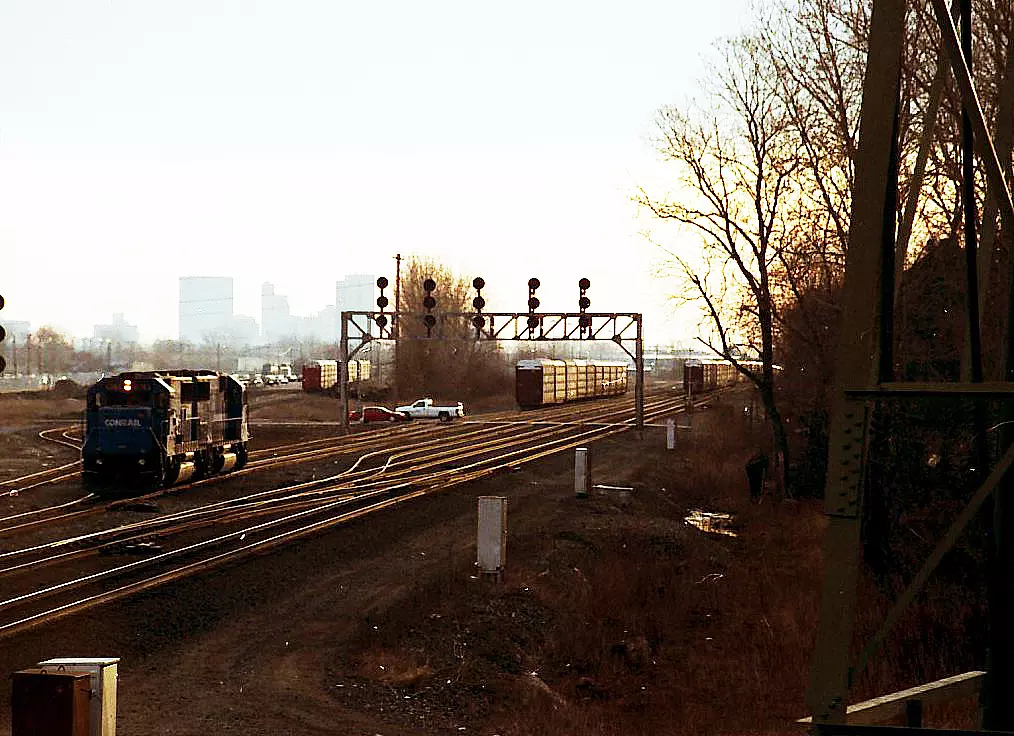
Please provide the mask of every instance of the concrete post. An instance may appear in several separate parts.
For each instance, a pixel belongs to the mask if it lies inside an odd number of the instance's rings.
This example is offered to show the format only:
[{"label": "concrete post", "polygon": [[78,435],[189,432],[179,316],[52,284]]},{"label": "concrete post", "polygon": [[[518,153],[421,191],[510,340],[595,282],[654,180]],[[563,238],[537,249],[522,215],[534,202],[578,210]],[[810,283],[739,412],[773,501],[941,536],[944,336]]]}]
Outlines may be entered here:
[{"label": "concrete post", "polygon": [[586,498],[590,492],[591,482],[590,453],[589,448],[579,447],[575,451],[575,495],[579,498]]},{"label": "concrete post", "polygon": [[667,442],[667,450],[674,450],[676,445],[676,418],[671,416],[666,418]]},{"label": "concrete post", "polygon": [[500,496],[480,496],[478,499],[477,560],[481,573],[501,575],[505,567],[507,542],[507,498]]}]

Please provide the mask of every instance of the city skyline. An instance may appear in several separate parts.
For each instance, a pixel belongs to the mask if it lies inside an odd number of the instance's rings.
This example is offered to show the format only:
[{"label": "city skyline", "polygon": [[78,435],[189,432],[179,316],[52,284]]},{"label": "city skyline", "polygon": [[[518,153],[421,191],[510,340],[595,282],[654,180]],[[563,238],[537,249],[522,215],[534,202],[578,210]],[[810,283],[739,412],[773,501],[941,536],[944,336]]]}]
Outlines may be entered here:
[{"label": "city skyline", "polygon": [[[319,2],[212,4],[182,0],[170,9],[147,3],[132,7],[84,0],[64,4],[9,3],[0,8],[0,84],[3,129],[0,138],[0,242],[8,256],[0,291],[7,299],[4,317],[85,335],[116,312],[139,327],[142,340],[177,336],[176,279],[197,271],[235,278],[235,313],[260,318],[260,285],[266,281],[288,296],[292,313],[306,316],[332,302],[334,283],[343,273],[372,273],[394,280],[394,253],[436,260],[467,280],[482,275],[490,285],[487,301],[500,310],[524,309],[524,283],[534,275],[542,280],[547,308],[569,309],[577,278],[591,278],[594,309],[645,313],[645,331],[664,340],[688,333],[696,324],[667,303],[672,285],[655,277],[665,253],[644,235],[656,225],[630,202],[638,187],[678,186],[651,146],[652,121],[658,108],[691,95],[713,39],[735,30],[728,3],[687,9],[669,3],[639,2],[621,14],[606,6],[528,5],[507,16],[497,9],[441,3],[425,9],[405,1],[385,8]],[[669,28],[694,28],[673,44]]]}]

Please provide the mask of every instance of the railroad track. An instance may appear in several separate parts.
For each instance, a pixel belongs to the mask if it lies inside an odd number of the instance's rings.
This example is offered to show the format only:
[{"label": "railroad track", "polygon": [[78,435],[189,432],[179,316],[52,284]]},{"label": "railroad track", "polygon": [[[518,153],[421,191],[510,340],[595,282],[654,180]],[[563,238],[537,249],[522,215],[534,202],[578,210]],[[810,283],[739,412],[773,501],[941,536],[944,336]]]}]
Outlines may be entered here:
[{"label": "railroad track", "polygon": [[[299,462],[309,462],[352,452],[359,448],[357,440],[369,445],[377,441],[372,438],[385,433],[370,432],[364,433],[356,432],[350,437],[338,437],[322,438],[255,450],[250,453],[250,460],[243,470],[223,476],[215,476],[148,494],[140,498],[147,500],[199,486],[217,482],[260,469]],[[544,408],[519,415],[512,411],[499,412],[483,415],[480,421],[491,423],[506,421],[531,423],[537,421],[578,421],[602,411],[604,407],[623,406],[629,401],[622,396],[597,402]],[[80,475],[80,459],[73,462],[27,475],[0,481],[0,495],[20,494],[38,487],[74,479]],[[71,426],[45,430],[37,435],[42,439],[80,450],[81,440],[69,436],[69,432],[78,428]],[[35,521],[25,523],[36,524],[54,512],[63,510],[74,503],[83,503],[95,498],[90,494],[78,498],[72,502],[35,510],[27,514],[36,517]],[[414,422],[410,424],[394,425],[389,428],[408,436],[433,433],[433,424],[426,422]],[[0,517],[0,535],[8,530],[7,521],[14,517]],[[363,435],[372,439],[358,440]],[[92,512],[84,508],[82,514]]]},{"label": "railroad track", "polygon": [[[6,591],[20,585],[25,592],[7,595],[0,603],[0,636],[9,635],[54,619],[274,547],[427,494],[482,478],[632,428],[629,401],[608,401],[590,405],[574,405],[526,413],[526,424],[517,425],[518,414],[488,415],[478,423],[463,422],[447,427],[396,425],[383,432],[351,435],[339,451],[353,459],[344,470],[323,477],[263,490],[70,536],[17,547],[9,544],[0,554],[0,574]],[[302,461],[308,453],[334,453],[338,447],[316,440],[265,450],[288,462]],[[653,398],[646,403],[646,418],[654,418],[683,409],[682,398]],[[18,532],[38,524],[12,524],[1,530],[16,543]],[[72,513],[49,519],[46,531],[76,517]],[[133,500],[104,505],[100,510],[116,509],[116,503],[137,503]]]}]

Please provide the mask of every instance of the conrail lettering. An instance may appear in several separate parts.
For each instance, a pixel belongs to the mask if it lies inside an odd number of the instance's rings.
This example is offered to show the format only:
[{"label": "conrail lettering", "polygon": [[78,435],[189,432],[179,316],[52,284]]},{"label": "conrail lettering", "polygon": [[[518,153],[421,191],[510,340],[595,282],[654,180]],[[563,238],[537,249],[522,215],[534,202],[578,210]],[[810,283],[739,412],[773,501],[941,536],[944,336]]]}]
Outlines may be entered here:
[{"label": "conrail lettering", "polygon": [[105,427],[135,427],[139,428],[142,426],[140,420],[135,418],[129,418],[125,419],[105,419]]}]

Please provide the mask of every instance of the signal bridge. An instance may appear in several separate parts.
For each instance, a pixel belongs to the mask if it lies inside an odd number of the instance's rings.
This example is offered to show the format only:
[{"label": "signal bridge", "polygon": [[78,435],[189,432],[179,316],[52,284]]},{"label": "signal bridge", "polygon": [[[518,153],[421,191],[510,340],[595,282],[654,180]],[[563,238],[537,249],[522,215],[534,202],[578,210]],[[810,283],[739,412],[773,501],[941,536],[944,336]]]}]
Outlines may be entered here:
[{"label": "signal bridge", "polygon": [[[485,301],[480,293],[486,282],[479,276],[472,281],[477,294],[472,302],[475,312],[434,312],[436,283],[428,278],[423,282],[425,312],[385,311],[390,302],[384,294],[389,282],[384,276],[376,281],[381,293],[377,300],[379,311],[345,311],[341,312],[340,365],[340,389],[343,433],[349,433],[348,371],[347,362],[373,340],[392,340],[396,345],[403,340],[432,340],[473,342],[510,340],[559,341],[610,341],[618,345],[634,362],[636,374],[635,385],[635,425],[639,433],[643,433],[644,389],[643,329],[641,313],[593,313],[586,311],[591,304],[587,294],[591,282],[586,277],[579,280],[579,312],[539,312],[540,301],[534,294],[541,284],[537,278],[529,279],[529,312],[484,312]],[[405,329],[406,325],[425,328],[426,334],[412,334]],[[350,352],[349,339],[359,342]]]}]

